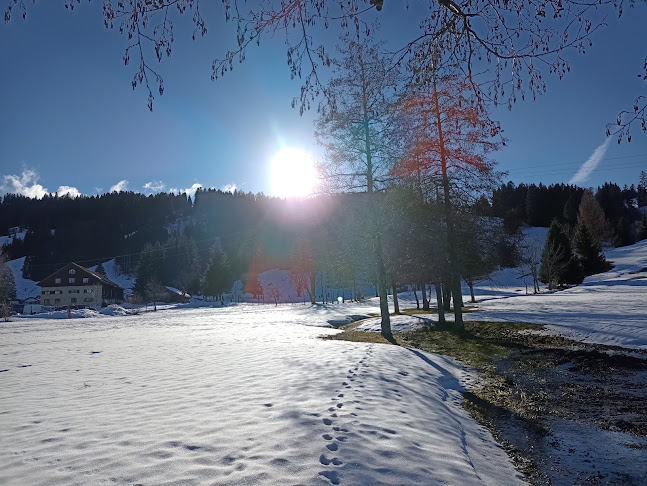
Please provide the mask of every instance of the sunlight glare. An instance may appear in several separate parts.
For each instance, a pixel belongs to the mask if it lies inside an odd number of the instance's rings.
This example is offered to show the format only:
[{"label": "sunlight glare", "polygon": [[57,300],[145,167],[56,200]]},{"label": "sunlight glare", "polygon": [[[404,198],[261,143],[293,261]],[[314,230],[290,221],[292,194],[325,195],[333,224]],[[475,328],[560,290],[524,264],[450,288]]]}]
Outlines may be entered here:
[{"label": "sunlight glare", "polygon": [[273,157],[271,164],[271,181],[273,194],[277,196],[285,198],[290,197],[303,197],[311,195],[315,188],[317,181],[317,172],[311,155],[303,150],[291,148],[284,148]]}]

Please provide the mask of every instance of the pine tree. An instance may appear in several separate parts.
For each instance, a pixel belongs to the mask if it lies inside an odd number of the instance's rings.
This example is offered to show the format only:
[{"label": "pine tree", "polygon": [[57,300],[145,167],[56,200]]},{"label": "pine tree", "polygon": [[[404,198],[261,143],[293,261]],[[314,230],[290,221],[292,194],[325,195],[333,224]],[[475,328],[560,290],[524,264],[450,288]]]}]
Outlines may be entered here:
[{"label": "pine tree", "polygon": [[542,254],[541,264],[539,272],[539,277],[540,281],[548,285],[549,289],[553,289],[566,284],[572,284],[581,283],[583,277],[578,259],[573,253],[568,237],[563,232],[561,224],[557,220],[553,220],[549,229]]},{"label": "pine tree", "polygon": [[96,268],[95,273],[96,273],[101,276],[106,277],[107,277],[107,275],[102,263],[99,263]]},{"label": "pine tree", "polygon": [[619,247],[631,245],[635,242],[633,231],[630,223],[627,217],[621,216],[616,226],[615,231],[614,243],[616,247]]},{"label": "pine tree", "polygon": [[233,281],[233,276],[226,252],[222,252],[214,257],[207,270],[205,282],[205,295],[218,297],[222,301],[223,299],[222,294],[232,289]]},{"label": "pine tree", "polygon": [[608,223],[602,208],[593,194],[590,190],[586,190],[582,196],[578,212],[578,223],[586,225],[591,237],[596,244],[602,244],[608,238],[609,230]]},{"label": "pine tree", "polygon": [[586,225],[582,223],[578,223],[574,240],[574,246],[575,250],[580,257],[580,261],[584,275],[591,275],[609,270],[610,266],[602,252],[600,245],[594,241]]},{"label": "pine tree", "polygon": [[3,318],[8,321],[10,314],[10,301],[16,298],[16,288],[14,276],[11,270],[5,261],[4,256],[0,252],[0,307],[2,311]]}]

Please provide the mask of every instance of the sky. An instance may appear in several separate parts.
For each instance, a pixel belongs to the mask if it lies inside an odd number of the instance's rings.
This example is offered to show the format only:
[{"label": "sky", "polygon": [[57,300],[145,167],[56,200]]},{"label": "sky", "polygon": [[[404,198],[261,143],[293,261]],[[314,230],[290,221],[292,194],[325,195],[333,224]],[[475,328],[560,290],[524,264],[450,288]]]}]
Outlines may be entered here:
[{"label": "sky", "polygon": [[[218,1],[202,7],[209,31],[205,37],[190,41],[192,26],[188,15],[176,22],[176,40],[171,58],[156,66],[164,77],[165,95],[156,97],[153,113],[147,111],[145,89],[132,90],[131,81],[136,62],[125,68],[122,57],[128,40],[117,31],[104,29],[100,1],[82,2],[70,13],[62,1],[29,3],[26,21],[17,15],[0,29],[0,192],[18,191],[34,196],[47,192],[90,195],[117,190],[132,190],[145,193],[174,190],[193,192],[198,186],[272,194],[270,162],[284,146],[321,155],[313,134],[314,110],[301,116],[290,104],[300,90],[300,80],[290,80],[285,46],[281,39],[269,39],[249,50],[245,61],[217,82],[210,81],[211,60],[235,45],[233,25],[223,23]],[[637,95],[647,92],[645,82],[638,79],[647,52],[640,34],[647,16],[647,4],[642,2],[619,19],[609,18],[609,26],[593,35],[594,46],[583,56],[570,52],[571,71],[563,80],[548,78],[548,92],[534,101],[519,102],[509,111],[501,106],[491,112],[501,123],[509,144],[493,156],[513,182],[575,182],[585,187],[595,187],[606,181],[636,185],[641,170],[647,170],[647,136],[635,127],[631,143],[606,142],[605,127],[621,109],[630,108]],[[410,37],[410,30],[397,12],[387,10],[403,8],[385,3],[381,24],[390,38]],[[331,30],[330,47],[336,42]]]}]

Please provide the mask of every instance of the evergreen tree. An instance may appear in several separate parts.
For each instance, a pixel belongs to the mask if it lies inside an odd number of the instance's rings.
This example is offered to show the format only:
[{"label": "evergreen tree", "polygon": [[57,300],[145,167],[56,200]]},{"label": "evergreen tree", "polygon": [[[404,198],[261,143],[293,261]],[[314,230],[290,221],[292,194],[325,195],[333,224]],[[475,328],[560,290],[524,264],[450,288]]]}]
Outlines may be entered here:
[{"label": "evergreen tree", "polygon": [[145,300],[151,298],[151,289],[156,288],[161,285],[162,279],[161,271],[162,269],[161,265],[164,258],[164,251],[159,241],[153,245],[149,243],[146,244],[140,255],[139,262],[137,266],[135,283],[133,287],[133,292]]},{"label": "evergreen tree", "polygon": [[578,224],[582,224],[586,226],[593,241],[597,244],[602,244],[608,237],[608,224],[604,212],[602,208],[593,194],[590,190],[586,190],[582,196],[578,212]]},{"label": "evergreen tree", "polygon": [[205,295],[219,298],[222,302],[223,298],[222,294],[232,289],[233,281],[233,276],[226,252],[222,252],[215,256],[207,269],[205,281]]},{"label": "evergreen tree", "polygon": [[564,233],[561,225],[557,220],[553,220],[549,229],[542,254],[541,264],[539,272],[539,277],[540,281],[548,285],[549,289],[553,289],[566,284],[574,284],[581,283],[583,278],[578,259],[573,253],[568,237]]},{"label": "evergreen tree", "polygon": [[641,241],[647,239],[647,216],[643,216],[642,220],[641,220],[638,233],[638,238],[637,236],[638,241]]},{"label": "evergreen tree", "polygon": [[96,268],[95,273],[96,273],[101,276],[106,277],[107,277],[107,275],[102,263],[99,263]]},{"label": "evergreen tree", "polygon": [[579,256],[582,269],[584,275],[591,275],[607,271],[611,265],[607,262],[599,244],[594,241],[586,225],[582,223],[578,223],[574,240],[574,246],[575,250]]},{"label": "evergreen tree", "polygon": [[0,307],[2,311],[3,318],[8,321],[10,314],[10,301],[16,298],[16,289],[15,280],[12,272],[5,260],[4,255],[0,252]]},{"label": "evergreen tree", "polygon": [[619,219],[617,224],[615,228],[615,232],[614,243],[616,247],[619,247],[631,245],[636,242],[635,241],[633,230],[629,221],[627,217],[623,216],[619,218]]}]

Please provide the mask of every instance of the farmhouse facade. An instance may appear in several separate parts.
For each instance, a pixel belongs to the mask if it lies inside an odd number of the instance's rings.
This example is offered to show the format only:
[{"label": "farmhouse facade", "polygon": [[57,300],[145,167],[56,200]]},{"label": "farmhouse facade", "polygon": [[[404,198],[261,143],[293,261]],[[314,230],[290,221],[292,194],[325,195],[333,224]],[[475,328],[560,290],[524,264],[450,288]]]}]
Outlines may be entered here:
[{"label": "farmhouse facade", "polygon": [[75,306],[80,307],[95,307],[110,304],[124,302],[124,289],[107,278],[77,264],[72,262],[63,267],[36,284],[41,287],[41,304],[57,307]]}]

